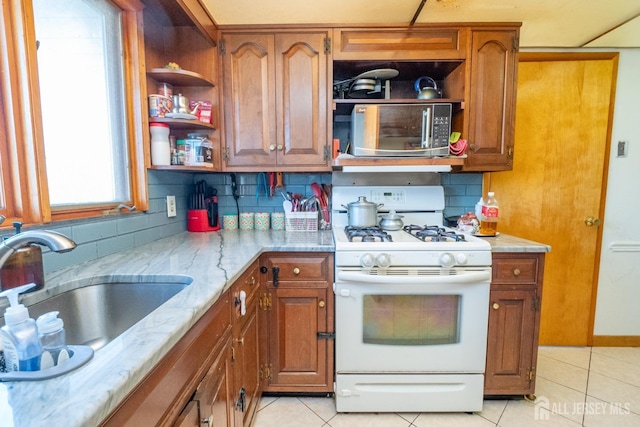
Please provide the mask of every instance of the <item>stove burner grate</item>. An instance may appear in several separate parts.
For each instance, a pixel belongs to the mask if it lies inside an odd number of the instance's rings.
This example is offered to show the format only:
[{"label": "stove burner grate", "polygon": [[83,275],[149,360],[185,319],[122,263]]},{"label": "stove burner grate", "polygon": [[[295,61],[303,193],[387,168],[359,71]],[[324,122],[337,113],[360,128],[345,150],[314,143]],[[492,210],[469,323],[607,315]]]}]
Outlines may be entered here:
[{"label": "stove burner grate", "polygon": [[452,241],[459,242],[466,241],[464,235],[456,233],[455,231],[451,231],[439,226],[431,226],[427,225],[421,226],[411,224],[413,225],[407,225],[403,227],[404,231],[421,240],[427,242],[448,242]]},{"label": "stove burner grate", "polygon": [[362,227],[350,226],[345,226],[345,232],[350,242],[354,242],[354,238],[358,239],[362,242],[392,242],[392,237],[387,233],[379,226]]}]

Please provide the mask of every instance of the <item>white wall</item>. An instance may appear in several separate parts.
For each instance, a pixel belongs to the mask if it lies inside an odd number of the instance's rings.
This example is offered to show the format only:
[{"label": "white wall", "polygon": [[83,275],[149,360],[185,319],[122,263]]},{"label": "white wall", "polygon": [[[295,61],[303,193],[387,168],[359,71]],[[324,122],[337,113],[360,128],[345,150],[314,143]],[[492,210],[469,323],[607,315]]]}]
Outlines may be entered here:
[{"label": "white wall", "polygon": [[[637,215],[640,211],[640,75],[637,71],[640,67],[640,49],[626,49],[620,51],[617,85],[610,157],[602,244],[594,330],[594,335],[640,335],[640,219]],[[617,143],[620,139],[628,141],[628,156],[617,158]]]}]

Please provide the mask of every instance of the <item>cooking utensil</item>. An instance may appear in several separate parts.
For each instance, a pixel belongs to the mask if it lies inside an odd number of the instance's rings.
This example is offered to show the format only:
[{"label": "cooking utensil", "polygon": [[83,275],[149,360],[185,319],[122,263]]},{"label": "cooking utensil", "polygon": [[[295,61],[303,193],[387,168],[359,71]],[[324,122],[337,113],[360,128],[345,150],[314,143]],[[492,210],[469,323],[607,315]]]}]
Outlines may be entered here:
[{"label": "cooking utensil", "polygon": [[359,196],[358,201],[349,203],[348,206],[341,205],[347,210],[348,220],[348,225],[355,227],[371,227],[377,225],[377,209],[384,205],[366,201],[366,196]]},{"label": "cooking utensil", "polygon": [[281,172],[277,172],[276,175],[276,183],[275,190],[284,190],[283,177],[283,173]]},{"label": "cooking utensil", "polygon": [[[415,81],[414,88],[417,93],[417,99],[431,99],[438,98],[439,96],[437,85],[434,79],[428,76],[424,76],[419,78]],[[422,80],[426,80],[428,86],[422,86]]]},{"label": "cooking utensil", "polygon": [[391,210],[388,214],[381,215],[380,225],[383,230],[394,231],[402,229],[403,225],[403,215],[398,215],[395,210]]},{"label": "cooking utensil", "polygon": [[311,184],[311,188],[313,193],[317,198],[323,218],[326,223],[330,222],[330,217],[329,212],[327,206],[327,196],[322,189],[319,184],[315,182]]}]

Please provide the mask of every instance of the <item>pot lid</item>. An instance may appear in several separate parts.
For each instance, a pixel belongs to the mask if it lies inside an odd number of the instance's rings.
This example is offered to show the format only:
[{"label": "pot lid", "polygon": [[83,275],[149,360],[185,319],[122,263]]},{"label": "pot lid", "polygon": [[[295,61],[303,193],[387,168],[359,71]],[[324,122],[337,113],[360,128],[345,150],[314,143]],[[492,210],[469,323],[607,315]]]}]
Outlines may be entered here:
[{"label": "pot lid", "polygon": [[400,219],[404,217],[405,216],[397,214],[395,210],[390,210],[389,213],[382,215],[381,216],[382,219],[393,220]]}]

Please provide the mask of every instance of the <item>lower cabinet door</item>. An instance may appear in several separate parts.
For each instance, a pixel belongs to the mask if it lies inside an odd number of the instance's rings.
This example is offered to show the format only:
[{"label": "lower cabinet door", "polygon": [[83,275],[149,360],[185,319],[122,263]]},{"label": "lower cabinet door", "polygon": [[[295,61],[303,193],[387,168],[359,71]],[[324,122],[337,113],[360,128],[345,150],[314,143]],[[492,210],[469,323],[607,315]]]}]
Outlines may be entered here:
[{"label": "lower cabinet door", "polygon": [[200,415],[198,401],[192,400],[185,407],[172,427],[200,427]]},{"label": "lower cabinet door", "polygon": [[200,410],[200,419],[198,425],[202,422],[209,426],[223,427],[231,427],[233,421],[230,395],[231,385],[231,350],[230,337],[227,335],[227,341],[222,350],[213,363],[205,377],[197,388],[194,398],[199,404]]},{"label": "lower cabinet door", "polygon": [[327,320],[331,318],[327,312],[333,308],[332,300],[328,299],[328,287],[291,287],[268,288],[268,292],[273,294],[271,311],[269,315],[269,346],[271,379],[265,390],[274,391],[333,391],[332,365],[329,360],[333,347],[333,325]]},{"label": "lower cabinet door", "polygon": [[257,313],[257,306],[255,302],[247,306],[246,312],[242,319],[234,326],[232,359],[234,378],[234,392],[232,398],[234,406],[235,427],[248,427],[251,423],[254,414],[258,405],[259,399],[262,392],[260,377],[259,334],[259,319]]},{"label": "lower cabinet door", "polygon": [[532,394],[535,389],[535,367],[537,347],[536,342],[537,331],[536,324],[537,308],[535,303],[536,299],[536,289],[522,290],[492,290],[490,296],[489,319],[489,330],[485,379],[485,395],[518,395]]}]

